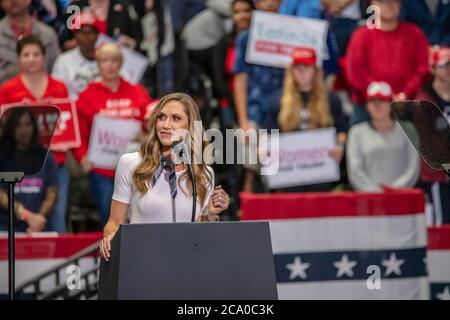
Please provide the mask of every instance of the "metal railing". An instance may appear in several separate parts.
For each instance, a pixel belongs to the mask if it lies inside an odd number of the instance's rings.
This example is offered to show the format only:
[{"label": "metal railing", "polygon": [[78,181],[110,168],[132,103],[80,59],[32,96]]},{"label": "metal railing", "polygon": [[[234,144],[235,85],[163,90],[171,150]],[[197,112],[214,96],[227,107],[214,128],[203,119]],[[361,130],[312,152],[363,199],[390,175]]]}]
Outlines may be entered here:
[{"label": "metal railing", "polygon": [[[33,299],[40,300],[50,300],[63,299],[68,300],[91,299],[97,297],[99,264],[99,259],[98,242],[96,242],[71,256],[68,259],[46,271],[39,274],[25,283],[17,287],[15,291],[17,298]],[[80,289],[70,289],[66,282],[61,280],[61,272],[66,271],[68,267],[74,265],[80,267],[80,260],[90,256],[94,257],[94,266],[80,274],[79,273]],[[49,291],[42,291],[42,282],[51,278],[55,279],[55,286]]]}]

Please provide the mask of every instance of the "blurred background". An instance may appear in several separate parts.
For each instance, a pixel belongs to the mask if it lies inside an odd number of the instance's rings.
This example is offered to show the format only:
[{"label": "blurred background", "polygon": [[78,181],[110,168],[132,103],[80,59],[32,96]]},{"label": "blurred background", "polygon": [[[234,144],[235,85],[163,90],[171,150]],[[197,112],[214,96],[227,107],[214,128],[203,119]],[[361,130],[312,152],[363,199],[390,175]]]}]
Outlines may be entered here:
[{"label": "blurred background", "polygon": [[[0,0],[0,110],[19,105],[53,104],[61,108],[61,120],[66,124],[51,148],[44,170],[16,185],[17,237],[17,296],[29,299],[95,299],[98,268],[97,244],[108,217],[114,181],[114,164],[108,167],[92,161],[96,154],[92,143],[94,118],[98,115],[139,122],[142,126],[126,146],[114,147],[118,155],[137,150],[147,136],[146,123],[158,99],[168,93],[179,91],[187,93],[197,102],[205,129],[250,129],[280,129],[280,173],[274,176],[262,175],[260,163],[214,164],[216,184],[221,184],[231,197],[230,207],[220,216],[223,221],[270,220],[279,295],[281,299],[450,299],[450,186],[447,174],[431,168],[423,161],[389,111],[390,102],[419,99],[433,102],[450,122],[450,1],[442,0],[76,0]],[[0,184],[0,279],[0,295],[7,297],[7,187]],[[369,289],[366,285],[369,265],[379,265],[383,289]],[[236,148],[234,139],[216,150],[216,154],[225,155]],[[79,275],[81,287],[69,289],[70,276]],[[114,140],[115,127],[103,125],[108,137]]]}]

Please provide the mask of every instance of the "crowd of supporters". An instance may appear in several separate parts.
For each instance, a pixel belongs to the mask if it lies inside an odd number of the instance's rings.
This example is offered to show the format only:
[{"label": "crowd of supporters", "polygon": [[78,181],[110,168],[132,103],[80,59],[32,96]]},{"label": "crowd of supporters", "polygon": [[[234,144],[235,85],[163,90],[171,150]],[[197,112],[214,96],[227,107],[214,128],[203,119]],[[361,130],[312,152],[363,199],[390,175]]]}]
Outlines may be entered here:
[{"label": "crowd of supporters", "polygon": [[[217,165],[217,179],[231,195],[232,203],[224,219],[239,219],[239,192],[327,192],[341,190],[380,192],[394,188],[413,187],[423,188],[436,223],[450,223],[450,183],[444,173],[430,169],[421,159],[391,114],[389,106],[392,101],[422,99],[434,102],[450,122],[450,1],[439,0],[120,0],[0,0],[0,105],[15,103],[21,104],[58,98],[69,98],[76,102],[82,146],[65,151],[52,151],[41,173],[23,181],[17,189],[17,217],[21,231],[74,231],[70,216],[74,210],[69,196],[77,192],[75,181],[87,180],[91,196],[78,198],[76,206],[93,201],[98,215],[98,229],[107,221],[114,182],[114,171],[96,167],[87,156],[94,116],[99,114],[118,118],[139,120],[142,124],[142,134],[135,139],[138,144],[146,133],[146,122],[153,102],[168,92],[183,91],[192,95],[199,104],[205,127],[277,129],[282,133],[334,127],[337,133],[336,146],[328,154],[339,163],[342,174],[339,182],[269,190],[260,176],[258,165]],[[311,48],[299,47],[292,51],[292,61],[286,69],[249,63],[246,59],[253,10],[324,20],[329,23],[327,38],[327,60],[319,61],[320,54]],[[121,47],[138,52],[147,58],[148,66],[139,82],[135,83],[123,71],[124,56]],[[0,186],[0,229],[6,229],[7,190]],[[33,121],[27,113],[19,114],[11,130],[15,132]],[[21,144],[21,152],[29,152],[30,142]],[[100,37],[107,37],[112,41],[98,46]],[[375,23],[373,19],[373,6],[377,7]],[[19,147],[19,134],[12,133]]]}]

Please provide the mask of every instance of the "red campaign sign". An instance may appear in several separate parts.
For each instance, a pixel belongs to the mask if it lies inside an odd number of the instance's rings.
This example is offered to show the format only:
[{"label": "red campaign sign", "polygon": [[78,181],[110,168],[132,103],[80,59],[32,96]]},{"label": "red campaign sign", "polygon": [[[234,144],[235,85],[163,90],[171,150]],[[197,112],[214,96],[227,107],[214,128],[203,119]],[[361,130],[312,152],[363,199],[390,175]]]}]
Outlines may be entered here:
[{"label": "red campaign sign", "polygon": [[75,102],[69,99],[53,99],[51,102],[52,105],[57,105],[60,109],[60,116],[58,124],[56,128],[52,142],[51,150],[60,151],[65,151],[69,149],[76,148],[80,146],[81,142],[78,120]]},{"label": "red campaign sign", "polygon": [[69,149],[79,147],[81,143],[76,107],[74,101],[67,98],[61,99],[50,99],[43,101],[22,101],[22,103],[15,103],[2,105],[0,108],[1,113],[13,107],[22,106],[55,106],[59,108],[60,112],[59,119],[55,129],[54,125],[57,114],[45,112],[41,115],[37,114],[37,120],[40,132],[41,142],[46,148],[50,143],[50,150],[55,151],[65,151]]},{"label": "red campaign sign", "polygon": [[286,55],[290,56],[292,51],[295,47],[295,46],[287,44],[278,43],[270,41],[257,40],[255,44],[255,46],[256,50],[261,52],[275,54]]}]

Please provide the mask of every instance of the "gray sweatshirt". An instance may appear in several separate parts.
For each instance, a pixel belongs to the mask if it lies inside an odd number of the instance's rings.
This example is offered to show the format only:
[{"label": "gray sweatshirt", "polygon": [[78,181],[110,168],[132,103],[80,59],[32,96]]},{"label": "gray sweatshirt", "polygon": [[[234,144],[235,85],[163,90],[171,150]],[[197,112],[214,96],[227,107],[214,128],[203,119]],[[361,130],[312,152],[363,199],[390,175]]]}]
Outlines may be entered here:
[{"label": "gray sweatshirt", "polygon": [[[17,39],[8,22],[6,17],[0,20],[0,84],[18,74],[19,71],[18,66],[18,60],[16,51]],[[32,33],[39,37],[46,49],[46,68],[48,72],[50,72],[55,61],[60,52],[60,50],[57,36],[55,32],[52,28],[41,22],[33,19],[32,26]]]},{"label": "gray sweatshirt", "polygon": [[397,122],[391,131],[384,133],[377,132],[367,121],[356,125],[351,128],[349,132],[347,151],[347,165],[349,181],[354,189],[358,191],[371,192],[381,191],[380,183],[397,188],[406,187],[413,187],[419,179],[419,157],[417,152]]}]

